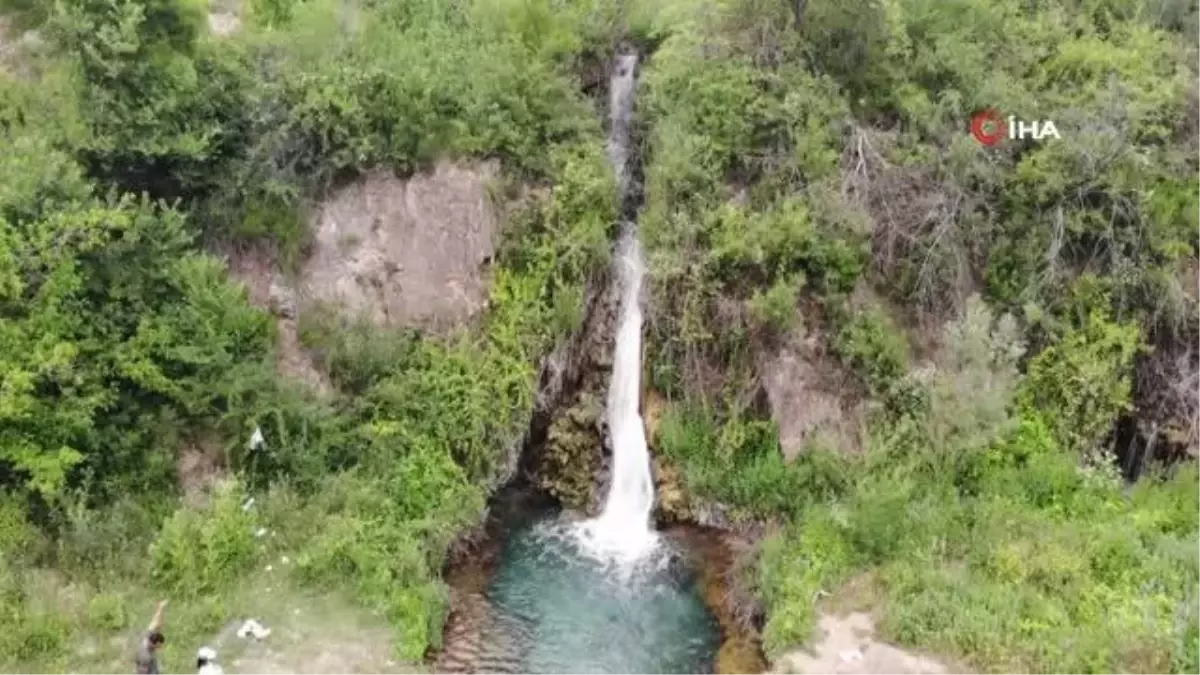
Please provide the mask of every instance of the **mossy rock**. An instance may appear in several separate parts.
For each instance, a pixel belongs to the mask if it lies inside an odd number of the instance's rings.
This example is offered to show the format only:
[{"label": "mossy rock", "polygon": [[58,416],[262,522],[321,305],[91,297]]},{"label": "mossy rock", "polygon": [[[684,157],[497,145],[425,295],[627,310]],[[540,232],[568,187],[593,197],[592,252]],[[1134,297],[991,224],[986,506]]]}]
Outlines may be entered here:
[{"label": "mossy rock", "polygon": [[547,440],[540,454],[536,477],[539,486],[560,501],[564,507],[585,511],[593,500],[597,473],[601,467],[602,439],[599,426],[602,408],[595,396],[585,395],[574,405],[553,421],[550,427]]},{"label": "mossy rock", "polygon": [[656,505],[660,519],[669,522],[682,522],[691,520],[691,504],[682,478],[677,468],[666,460],[655,456],[653,460],[653,468],[657,500]]}]

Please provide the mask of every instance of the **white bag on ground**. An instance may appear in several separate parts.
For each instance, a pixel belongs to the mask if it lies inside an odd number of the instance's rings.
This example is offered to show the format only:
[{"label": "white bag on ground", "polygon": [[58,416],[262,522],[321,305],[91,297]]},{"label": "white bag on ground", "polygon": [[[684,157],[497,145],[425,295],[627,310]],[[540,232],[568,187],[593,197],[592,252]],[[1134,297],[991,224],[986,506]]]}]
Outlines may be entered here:
[{"label": "white bag on ground", "polygon": [[225,675],[222,667],[216,662],[217,654],[215,650],[210,647],[205,646],[198,649],[197,656],[198,675]]},{"label": "white bag on ground", "polygon": [[270,629],[263,626],[254,619],[248,619],[243,624],[237,633],[238,637],[245,639],[252,636],[259,640],[265,639],[271,633]]}]

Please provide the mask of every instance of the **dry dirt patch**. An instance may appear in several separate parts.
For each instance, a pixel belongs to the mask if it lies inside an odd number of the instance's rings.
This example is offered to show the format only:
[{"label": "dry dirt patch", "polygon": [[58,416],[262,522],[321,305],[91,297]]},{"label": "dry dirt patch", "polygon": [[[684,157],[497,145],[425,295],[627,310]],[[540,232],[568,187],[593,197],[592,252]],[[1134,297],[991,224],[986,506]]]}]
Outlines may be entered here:
[{"label": "dry dirt patch", "polygon": [[21,30],[11,16],[0,15],[0,73],[28,79],[35,76],[33,60],[43,45],[43,39],[37,30]]},{"label": "dry dirt patch", "polygon": [[241,26],[241,20],[236,14],[228,12],[216,12],[208,14],[208,22],[211,32],[220,37],[227,37],[237,32]]},{"label": "dry dirt patch", "polygon": [[820,637],[810,650],[799,650],[787,653],[776,662],[773,672],[801,674],[816,673],[859,674],[940,674],[955,671],[949,666],[926,656],[902,650],[874,639],[874,623],[868,614],[857,612],[843,616],[825,615],[820,620]]},{"label": "dry dirt patch", "polygon": [[494,166],[467,167],[441,162],[433,172],[402,180],[387,172],[375,172],[335,193],[321,208],[314,229],[314,247],[303,268],[302,297],[339,307],[347,314],[365,316],[378,325],[440,329],[470,319],[484,306],[487,286],[486,266],[494,251],[498,225],[487,185],[496,170]]},{"label": "dry dirt patch", "polygon": [[191,440],[180,450],[177,460],[178,479],[185,503],[193,507],[198,507],[204,504],[227,474],[224,466],[222,449],[217,438],[205,435]]},{"label": "dry dirt patch", "polygon": [[[424,673],[424,665],[402,662],[393,655],[394,630],[382,616],[365,609],[340,592],[298,589],[290,582],[282,558],[244,580],[240,586],[225,593],[194,598],[173,597],[166,613],[165,630],[168,645],[159,660],[164,672],[193,672],[196,651],[202,646],[214,648],[226,673]],[[131,673],[133,650],[145,627],[145,611],[159,596],[149,596],[144,588],[109,588],[108,596],[120,600],[125,613],[121,629],[91,623],[89,603],[95,596],[94,588],[70,584],[57,572],[41,571],[30,579],[28,589],[41,611],[71,619],[75,629],[71,638],[74,650],[52,667],[36,667],[25,672]],[[238,637],[238,629],[251,617],[271,631],[262,640]],[[211,621],[215,612],[223,626],[213,631],[197,630],[194,620]]]},{"label": "dry dirt patch", "polygon": [[243,3],[239,0],[213,0],[210,4],[207,20],[210,32],[219,37],[228,37],[238,32],[242,26],[241,12]]},{"label": "dry dirt patch", "polygon": [[239,639],[226,630],[219,639],[224,643],[218,654],[227,672],[271,674],[296,673],[395,673],[418,672],[413,666],[395,661],[391,655],[392,631],[383,621],[333,596],[299,595],[291,598],[291,603],[266,604],[268,613],[275,609],[274,616],[269,617],[271,634],[262,641]]}]

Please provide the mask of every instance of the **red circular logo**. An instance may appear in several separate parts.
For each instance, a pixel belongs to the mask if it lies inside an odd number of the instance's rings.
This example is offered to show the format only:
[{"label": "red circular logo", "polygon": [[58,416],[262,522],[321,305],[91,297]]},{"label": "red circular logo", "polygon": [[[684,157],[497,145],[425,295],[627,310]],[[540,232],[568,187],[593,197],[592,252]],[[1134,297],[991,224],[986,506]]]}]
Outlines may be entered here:
[{"label": "red circular logo", "polygon": [[982,144],[988,146],[994,145],[1007,135],[1007,128],[1003,117],[999,112],[989,109],[975,115],[971,121],[971,134]]}]

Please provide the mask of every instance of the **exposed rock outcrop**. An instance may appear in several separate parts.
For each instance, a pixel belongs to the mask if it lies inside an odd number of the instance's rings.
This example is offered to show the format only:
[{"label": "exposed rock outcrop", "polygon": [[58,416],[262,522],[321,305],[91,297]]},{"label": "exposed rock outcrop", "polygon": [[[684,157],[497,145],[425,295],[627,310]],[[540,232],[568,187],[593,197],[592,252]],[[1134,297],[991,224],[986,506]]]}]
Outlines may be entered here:
[{"label": "exposed rock outcrop", "polygon": [[177,475],[185,503],[194,507],[199,507],[206,503],[218,484],[228,476],[223,461],[224,457],[219,439],[209,435],[204,435],[189,440],[179,452],[177,459]]},{"label": "exposed rock outcrop", "polygon": [[759,367],[773,417],[779,426],[781,447],[786,458],[793,459],[811,441],[823,442],[829,447],[843,451],[856,452],[863,446],[864,412],[859,402],[855,400],[846,386],[847,376],[840,372],[833,357],[826,352],[817,336],[798,331],[774,351],[760,355]]},{"label": "exposed rock outcrop", "polygon": [[745,569],[741,567],[750,557],[752,544],[750,539],[714,528],[685,524],[669,528],[664,534],[680,544],[693,558],[693,563],[700,574],[699,585],[704,602],[720,624],[721,644],[716,655],[714,672],[719,673],[762,673],[766,666],[762,651],[758,625],[762,617],[762,603],[750,593],[743,583]]},{"label": "exposed rock outcrop", "polygon": [[499,229],[497,216],[489,195],[488,183],[496,173],[496,165],[464,166],[441,162],[432,172],[401,180],[389,172],[377,171],[335,192],[320,208],[313,229],[313,244],[301,273],[301,297],[338,307],[344,314],[364,316],[378,325],[444,329],[474,317],[486,304],[487,266],[494,252]]},{"label": "exposed rock outcrop", "polygon": [[367,319],[381,326],[442,330],[470,320],[486,305],[488,263],[493,255],[499,220],[489,196],[488,181],[498,172],[495,164],[468,166],[443,163],[430,172],[402,180],[389,172],[375,172],[339,189],[318,208],[312,227],[313,243],[296,279],[285,276],[268,246],[251,246],[226,252],[231,275],[246,286],[252,303],[273,313],[277,319],[280,370],[324,395],[332,392],[332,385],[299,340],[299,321],[306,307],[333,308],[341,320]]},{"label": "exposed rock outcrop", "polygon": [[277,364],[280,372],[296,381],[304,383],[320,397],[332,394],[333,386],[326,375],[317,368],[311,356],[300,343],[298,322],[299,308],[295,291],[275,263],[273,254],[265,246],[251,246],[226,252],[230,275],[245,286],[251,303],[272,313],[276,318],[277,344]]}]

